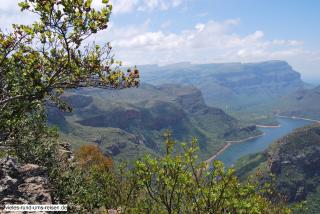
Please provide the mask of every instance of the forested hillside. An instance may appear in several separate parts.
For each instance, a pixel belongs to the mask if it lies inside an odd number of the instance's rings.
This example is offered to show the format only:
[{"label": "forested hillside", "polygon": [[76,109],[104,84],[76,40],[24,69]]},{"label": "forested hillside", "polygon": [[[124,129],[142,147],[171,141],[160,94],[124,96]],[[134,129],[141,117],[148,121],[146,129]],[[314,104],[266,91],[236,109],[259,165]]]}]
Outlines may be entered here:
[{"label": "forested hillside", "polygon": [[[271,213],[288,214],[292,210],[278,193],[289,193],[289,202],[309,197],[318,184],[318,158],[319,126],[306,127],[281,140],[272,147],[267,158],[270,162],[258,160],[258,164],[240,167],[244,175],[256,169],[256,165],[270,164],[269,169],[275,174],[279,185],[274,190],[272,182],[261,183],[254,179],[239,178],[233,168],[225,168],[222,162],[215,160],[211,162],[202,160],[224,146],[227,140],[236,140],[260,134],[255,125],[249,125],[231,116],[221,109],[205,104],[211,101],[215,106],[219,101],[224,108],[237,103],[240,110],[247,105],[257,106],[257,97],[252,96],[252,90],[256,91],[256,95],[265,98],[275,98],[293,88],[303,87],[300,77],[287,63],[276,61],[252,64],[202,65],[200,73],[197,66],[189,65],[167,66],[163,72],[152,73],[152,81],[165,83],[158,86],[141,83],[141,75],[145,74],[144,81],[150,77],[147,72],[140,72],[138,67],[123,68],[121,61],[115,59],[111,43],[97,40],[98,33],[108,29],[113,8],[109,0],[102,0],[100,7],[92,0],[26,0],[19,3],[20,10],[30,16],[31,24],[13,24],[10,29],[0,31],[0,212],[4,214],[6,205],[28,204],[33,205],[66,205],[68,213],[100,214],[105,213],[196,214],[209,213]],[[177,84],[189,82],[200,83],[199,88]],[[237,102],[247,97],[249,102]],[[176,76],[183,70],[185,75]],[[266,158],[265,153],[257,156]],[[212,67],[219,70],[212,73]],[[175,74],[171,76],[171,66]],[[263,87],[259,91],[257,85]]]},{"label": "forested hillside", "polygon": [[267,179],[271,172],[274,176],[277,190],[286,197],[290,203],[307,200],[310,207],[317,206],[318,201],[313,201],[314,195],[319,194],[320,181],[319,170],[320,158],[319,154],[320,150],[320,126],[317,122],[316,124],[295,130],[294,132],[284,137],[273,143],[267,151],[242,158],[238,163],[237,167],[237,174],[244,178],[257,172],[260,170]]},{"label": "forested hillside", "polygon": [[180,141],[190,141],[194,136],[199,140],[202,155],[202,159],[213,155],[224,145],[226,140],[239,140],[261,134],[254,125],[248,126],[228,115],[219,108],[209,107],[205,104],[201,91],[192,86],[166,85],[154,86],[146,84],[142,84],[139,88],[116,91],[111,91],[100,89],[85,89],[68,91],[62,97],[73,109],[72,113],[64,113],[55,108],[51,107],[48,109],[49,121],[52,124],[58,125],[63,132],[65,139],[70,141],[75,147],[87,143],[96,143],[107,153],[118,159],[120,157],[127,157],[137,152],[141,154],[150,150],[156,153],[163,154],[164,150],[163,139],[162,135],[165,130],[169,129],[173,132],[174,138]]}]

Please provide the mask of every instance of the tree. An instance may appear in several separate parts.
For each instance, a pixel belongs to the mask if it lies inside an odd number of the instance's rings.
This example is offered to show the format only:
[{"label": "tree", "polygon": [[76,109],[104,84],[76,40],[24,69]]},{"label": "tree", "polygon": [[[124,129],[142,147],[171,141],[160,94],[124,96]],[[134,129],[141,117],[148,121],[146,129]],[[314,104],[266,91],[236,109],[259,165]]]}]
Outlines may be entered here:
[{"label": "tree", "polygon": [[65,111],[69,107],[59,99],[65,89],[84,87],[97,87],[116,89],[139,86],[139,73],[137,69],[129,70],[125,73],[120,69],[121,63],[114,60],[109,42],[102,47],[93,43],[89,44],[85,42],[91,35],[107,28],[112,8],[107,0],[102,0],[105,6],[100,11],[91,7],[92,0],[25,0],[19,4],[23,11],[29,11],[38,15],[39,20],[31,25],[13,25],[13,32],[9,33],[0,32],[0,145],[10,148],[22,161],[33,162],[50,167],[50,181],[60,202],[69,204],[73,208],[84,213],[93,213],[102,208],[121,209],[128,213],[286,213],[286,209],[279,208],[264,197],[260,188],[252,183],[241,184],[234,175],[232,168],[225,171],[221,162],[215,162],[213,171],[207,171],[202,163],[197,162],[196,150],[197,152],[196,140],[192,140],[191,147],[184,146],[184,153],[173,153],[175,143],[171,138],[171,133],[166,134],[167,154],[162,158],[147,157],[137,162],[133,170],[121,167],[117,170],[113,168],[112,160],[108,158],[95,146],[84,146],[77,152],[74,164],[56,165],[57,131],[47,127],[45,114],[46,104],[54,104]]},{"label": "tree", "polygon": [[107,28],[112,7],[108,0],[103,0],[104,7],[99,11],[91,6],[92,0],[26,0],[18,4],[22,11],[28,11],[37,15],[40,19],[31,25],[23,25],[13,24],[13,31],[9,33],[0,32],[0,142],[2,146],[17,148],[17,140],[22,124],[31,116],[45,113],[40,110],[48,103],[54,104],[65,111],[71,109],[58,98],[66,89],[91,86],[112,89],[120,89],[139,85],[139,73],[136,68],[125,72],[120,70],[121,62],[115,60],[111,52],[112,48],[109,42],[101,46],[87,41],[90,36]]},{"label": "tree", "polygon": [[277,201],[273,202],[264,197],[266,191],[268,191],[268,186],[262,187],[257,183],[250,182],[242,184],[234,174],[234,169],[230,168],[225,170],[222,162],[214,160],[212,169],[208,169],[205,164],[198,161],[196,153],[198,149],[197,142],[194,138],[190,147],[183,143],[184,152],[177,154],[173,153],[175,143],[171,138],[171,134],[166,134],[167,153],[164,157],[156,158],[148,156],[142,160],[137,162],[135,172],[139,180],[141,195],[145,195],[137,201],[138,206],[134,209],[138,213],[166,213],[170,214],[187,213],[265,213],[290,213],[290,210],[283,206],[281,202]]},{"label": "tree", "polygon": [[136,199],[140,195],[136,177],[131,170],[130,170],[124,165],[118,166],[116,169],[113,163],[111,157],[106,157],[100,149],[95,145],[84,145],[77,150],[75,154],[74,164],[67,166],[67,169],[63,170],[63,173],[59,173],[59,177],[55,181],[55,187],[58,189],[57,194],[61,202],[68,204],[70,213],[98,213],[98,210],[115,209],[122,207],[134,207]]},{"label": "tree", "polygon": [[85,146],[81,146],[79,150],[77,151],[75,155],[76,155],[77,164],[79,164],[84,170],[86,169],[95,168],[99,171],[110,171],[113,167],[113,163],[111,157],[108,157],[102,153],[98,146],[94,145],[83,145]]},{"label": "tree", "polygon": [[60,198],[64,203],[68,203],[71,209],[78,209],[73,212],[82,213],[106,213],[107,209],[120,210],[124,213],[156,213],[165,214],[194,213],[198,214],[207,213],[277,213],[281,214],[290,213],[289,209],[280,201],[274,199],[270,200],[266,196],[270,189],[268,185],[262,186],[257,182],[248,181],[241,183],[235,175],[232,168],[225,170],[223,164],[214,160],[213,169],[208,169],[197,157],[198,146],[195,138],[189,145],[183,144],[184,152],[175,151],[176,142],[171,139],[171,134],[167,132],[166,137],[167,154],[163,157],[152,157],[148,155],[136,162],[134,168],[119,167],[114,170],[104,169],[106,159],[101,156],[102,152],[96,146],[84,146],[76,153],[75,166],[67,171],[61,182],[62,194]]}]

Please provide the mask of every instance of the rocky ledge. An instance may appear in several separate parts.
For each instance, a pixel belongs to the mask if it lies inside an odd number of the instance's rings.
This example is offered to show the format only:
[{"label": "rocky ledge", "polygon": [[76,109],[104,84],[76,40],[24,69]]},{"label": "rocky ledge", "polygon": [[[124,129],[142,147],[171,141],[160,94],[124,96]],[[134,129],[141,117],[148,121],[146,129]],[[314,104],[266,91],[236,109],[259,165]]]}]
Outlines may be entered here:
[{"label": "rocky ledge", "polygon": [[16,160],[10,157],[5,157],[7,158],[0,159],[0,213],[3,213],[2,210],[5,204],[53,204],[53,199],[51,195],[51,191],[49,186],[47,173],[45,168],[37,165],[31,164],[26,164],[22,165],[18,164]]}]

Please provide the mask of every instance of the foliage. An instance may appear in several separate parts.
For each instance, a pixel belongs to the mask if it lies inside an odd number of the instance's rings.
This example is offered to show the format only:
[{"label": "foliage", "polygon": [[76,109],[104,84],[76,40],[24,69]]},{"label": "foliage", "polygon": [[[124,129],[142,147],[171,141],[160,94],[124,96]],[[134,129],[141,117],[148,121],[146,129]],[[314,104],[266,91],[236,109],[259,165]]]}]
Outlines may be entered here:
[{"label": "foliage", "polygon": [[[95,9],[91,6],[92,0],[25,0],[19,4],[22,11],[28,11],[36,15],[40,19],[31,25],[23,25],[13,24],[11,32],[4,32],[0,30],[0,148],[5,150],[6,154],[14,154],[23,162],[34,163],[48,167],[52,187],[57,190],[70,174],[69,172],[75,172],[75,178],[85,178],[85,174],[91,170],[93,179],[85,180],[77,179],[67,184],[63,187],[77,185],[79,191],[87,196],[88,200],[83,202],[81,198],[71,198],[76,202],[80,201],[90,207],[95,206],[95,196],[102,188],[97,184],[103,184],[109,178],[109,174],[101,174],[102,169],[94,167],[88,171],[81,171],[69,165],[59,161],[59,143],[57,139],[57,130],[47,127],[46,110],[46,105],[54,105],[63,110],[72,110],[60,98],[65,89],[83,87],[98,87],[112,89],[118,89],[139,86],[139,73],[137,69],[129,69],[124,73],[120,68],[121,62],[115,60],[111,52],[112,48],[109,43],[100,45],[87,41],[90,36],[107,28],[112,7],[107,0],[103,0],[104,6],[100,11]],[[95,181],[102,178],[101,182],[90,184],[89,181]],[[104,167],[112,163],[106,161],[102,166]],[[58,196],[62,195],[61,191],[54,191]],[[94,191],[89,192],[90,187],[95,187]],[[73,193],[74,189],[65,188]],[[82,186],[87,181],[88,186]]]},{"label": "foliage", "polygon": [[95,145],[83,145],[76,153],[76,157],[77,161],[81,168],[85,169],[90,168],[96,167],[98,171],[109,171],[112,167],[113,166],[112,159],[104,155],[99,148]]},{"label": "foliage", "polygon": [[[261,170],[266,178],[268,177],[271,172],[275,177],[275,188],[280,194],[284,195],[289,203],[297,203],[308,199],[309,195],[314,195],[316,190],[320,185],[320,179],[318,166],[320,162],[319,154],[320,128],[319,124],[316,123],[311,125],[300,128],[285,136],[273,143],[266,151],[262,152],[242,158],[236,165],[238,175],[243,175],[240,177],[245,177],[256,172],[256,171]],[[312,199],[316,205],[316,200]]]},{"label": "foliage", "polygon": [[107,1],[103,1],[105,7],[98,11],[90,6],[92,1],[64,0],[59,1],[53,0],[26,0],[19,4],[22,11],[30,11],[38,16],[39,20],[30,25],[21,25],[13,24],[13,31],[9,33],[0,32],[0,112],[0,142],[9,142],[8,139],[14,139],[19,131],[19,122],[45,103],[53,103],[62,109],[70,110],[66,104],[58,99],[65,89],[91,86],[116,89],[137,86],[139,74],[136,68],[125,73],[120,70],[121,62],[115,61],[111,51],[110,43],[101,46],[86,41],[91,35],[107,28],[112,7]]},{"label": "foliage", "polygon": [[19,4],[23,12],[27,10],[37,15],[40,19],[31,25],[13,25],[13,32],[9,33],[0,32],[0,144],[26,162],[49,166],[50,182],[60,203],[68,203],[73,213],[95,213],[102,209],[121,209],[126,213],[288,213],[287,209],[280,207],[263,197],[266,190],[255,183],[240,184],[232,169],[224,170],[222,162],[214,162],[212,171],[208,171],[203,163],[198,163],[196,153],[197,149],[196,140],[192,140],[191,147],[183,146],[184,153],[173,152],[175,143],[168,132],[166,136],[166,155],[161,158],[148,156],[137,162],[134,168],[128,169],[124,166],[117,169],[113,168],[112,160],[104,155],[95,146],[84,146],[78,151],[72,164],[60,162],[56,130],[46,127],[45,104],[53,104],[68,111],[69,107],[59,98],[65,89],[91,86],[116,89],[138,86],[139,71],[129,69],[126,74],[119,69],[121,62],[116,62],[111,54],[111,47],[108,43],[102,47],[93,43],[89,44],[84,41],[99,31],[106,29],[112,7],[107,0],[103,0],[105,7],[99,11],[91,7],[92,0],[26,0]]},{"label": "foliage", "polygon": [[[113,91],[100,89],[85,89],[69,91],[63,94],[63,99],[72,106],[74,112],[62,114],[57,111],[52,111],[48,118],[50,123],[58,125],[60,129],[70,140],[73,146],[77,146],[81,143],[91,143],[97,141],[102,149],[106,152],[111,153],[115,161],[125,158],[130,161],[136,158],[137,150],[145,152],[151,152],[163,155],[165,153],[161,135],[164,129],[169,128],[173,131],[175,139],[181,141],[189,141],[194,137],[198,138],[202,160],[206,159],[210,157],[224,146],[227,140],[238,140],[261,134],[259,130],[250,125],[250,127],[224,113],[222,110],[212,107],[206,105],[199,90],[191,86],[168,85],[155,86],[147,84],[141,84],[138,88],[123,90],[117,90]],[[114,152],[110,152],[110,147],[117,148]],[[120,131],[114,131],[116,127]]]},{"label": "foliage", "polygon": [[[184,151],[180,153],[174,152],[176,143],[171,138],[171,134],[166,132],[166,144],[167,152],[164,157],[158,158],[148,156],[136,162],[135,167],[129,169],[121,166],[118,170],[98,170],[105,160],[98,158],[94,161],[89,157],[96,153],[99,158],[101,153],[93,147],[81,148],[80,151],[81,155],[76,155],[76,166],[65,174],[65,182],[61,184],[62,196],[63,202],[72,205],[73,208],[79,207],[84,208],[81,212],[88,213],[97,213],[102,210],[113,209],[120,209],[125,213],[290,213],[290,210],[284,207],[279,201],[266,199],[265,195],[268,193],[268,187],[262,187],[254,182],[240,183],[235,175],[233,169],[229,169],[225,170],[223,164],[217,160],[213,164],[213,169],[208,169],[205,163],[199,163],[196,153],[198,149],[196,139],[192,141],[190,146],[183,145]],[[83,160],[89,160],[90,165],[84,164]]]},{"label": "foliage", "polygon": [[[20,162],[37,164],[49,167],[55,162],[56,158],[56,151],[58,147],[58,143],[57,138],[58,136],[56,128],[49,128],[46,123],[47,122],[46,118],[44,114],[45,109],[40,105],[38,105],[39,110],[35,110],[25,115],[18,120],[16,120],[14,125],[18,128],[18,132],[15,132],[14,138],[9,138],[5,143],[2,151],[4,154],[8,154],[14,156],[18,158]],[[6,147],[6,145],[10,145],[10,147]]]},{"label": "foliage", "polygon": [[94,145],[86,145],[79,148],[79,149],[76,153],[74,165],[69,165],[60,172],[58,177],[55,180],[56,193],[61,202],[68,204],[71,213],[94,213],[101,209],[110,208],[116,209],[119,205],[128,206],[129,203],[131,207],[135,203],[134,199],[136,198],[136,188],[137,186],[135,176],[131,174],[133,172],[126,170],[126,166],[121,166],[115,171],[111,158],[103,156],[103,153]]},{"label": "foliage", "polygon": [[299,202],[301,203],[294,204],[293,209],[293,213],[298,214],[315,214],[319,213],[320,207],[320,187],[317,187],[315,192],[311,194],[309,194],[305,201]]},{"label": "foliage", "polygon": [[290,211],[278,207],[263,197],[264,192],[268,190],[260,187],[257,183],[251,183],[241,184],[236,177],[232,168],[225,170],[221,161],[214,161],[211,170],[203,163],[198,163],[196,152],[198,149],[196,140],[194,139],[189,148],[184,144],[184,152],[176,155],[172,153],[175,143],[171,139],[171,135],[169,134],[166,141],[167,149],[167,153],[165,157],[159,159],[150,157],[150,156],[141,161],[137,162],[136,172],[139,178],[139,182],[142,186],[142,190],[147,197],[142,203],[148,202],[139,213],[236,213],[266,213],[276,211],[279,213],[285,213]]}]

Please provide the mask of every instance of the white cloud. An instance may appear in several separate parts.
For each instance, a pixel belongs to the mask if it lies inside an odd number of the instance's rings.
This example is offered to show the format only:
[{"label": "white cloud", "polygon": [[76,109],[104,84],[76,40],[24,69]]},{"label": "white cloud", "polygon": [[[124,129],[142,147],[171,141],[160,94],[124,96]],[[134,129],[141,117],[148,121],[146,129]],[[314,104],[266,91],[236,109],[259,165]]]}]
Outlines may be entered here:
[{"label": "white cloud", "polygon": [[[157,10],[167,10],[171,8],[175,8],[181,5],[185,0],[112,0],[110,1],[113,6],[113,13],[116,14],[130,13],[131,12],[136,11],[151,12]],[[93,3],[94,7],[99,8],[103,5],[100,0],[93,0]]]},{"label": "white cloud", "polygon": [[283,45],[292,46],[296,46],[303,45],[303,41],[293,40],[282,40],[276,39],[271,42],[275,45]]},{"label": "white cloud", "polygon": [[13,23],[25,24],[29,24],[33,22],[34,21],[36,17],[35,15],[28,12],[21,12],[20,7],[19,9],[18,3],[22,1],[20,0],[9,0],[11,1],[5,0],[0,0],[0,29],[5,30],[7,29],[10,30]]},{"label": "white cloud", "polygon": [[[109,34],[112,37],[114,46],[120,49],[124,48],[135,49],[149,49],[154,50],[158,49],[160,50],[167,49],[169,52],[171,48],[177,48],[184,49],[189,48],[193,49],[212,48],[216,48],[221,49],[247,46],[251,44],[257,45],[258,41],[262,39],[264,35],[262,31],[257,31],[244,37],[240,37],[229,33],[229,28],[234,25],[238,24],[239,20],[227,20],[223,22],[210,21],[205,24],[201,23],[195,25],[194,29],[186,30],[179,34],[169,33],[165,33],[160,30],[155,32],[148,31],[148,27],[146,26],[138,28],[131,27],[121,28],[114,27]],[[259,46],[266,45],[263,43],[259,43]]]},{"label": "white cloud", "polygon": [[165,29],[171,26],[172,25],[172,21],[170,20],[169,20],[165,21],[165,22],[161,24],[161,28]]},{"label": "white cloud", "polygon": [[169,8],[173,8],[177,7],[182,4],[182,0],[142,0],[141,3],[141,4],[138,8],[138,10],[143,11],[152,11],[156,9],[164,10],[168,10]]},{"label": "white cloud", "polygon": [[198,24],[195,26],[195,30],[196,28],[198,32],[202,32],[204,30],[205,26],[205,24]]},{"label": "white cloud", "polygon": [[[312,77],[318,70],[320,63],[320,52],[307,50],[303,41],[293,39],[272,38],[267,40],[268,33],[258,29],[245,35],[239,35],[235,32],[234,27],[240,24],[240,19],[231,19],[223,21],[216,21],[212,20],[204,23],[198,23],[188,29],[174,33],[170,32],[168,27],[171,25],[171,21],[164,22],[159,29],[151,31],[151,21],[147,20],[139,25],[119,26],[109,22],[109,30],[100,33],[89,39],[102,43],[110,41],[113,46],[116,57],[130,64],[150,64],[154,63],[163,64],[173,63],[181,61],[190,61],[194,63],[230,62],[237,61],[245,62],[269,60],[274,59],[286,60],[305,75]],[[112,0],[115,14],[126,13],[140,10],[141,11],[166,10],[176,7],[181,6],[185,0]],[[27,12],[21,13],[17,5],[20,0],[0,0],[0,29],[8,29],[12,23],[20,23],[27,24],[32,22],[36,18]],[[101,0],[93,0],[94,7],[101,7]]]},{"label": "white cloud", "polygon": [[[167,10],[171,8],[175,8],[181,5],[185,0],[110,0],[110,3],[113,4],[113,14],[121,14],[133,12],[139,10],[139,11],[150,12],[157,10]],[[13,23],[28,24],[32,23],[36,18],[36,16],[30,13],[26,12],[21,12],[17,4],[23,0],[0,0],[0,29],[10,29]],[[103,5],[101,0],[93,0],[92,5],[96,8],[101,8]]]},{"label": "white cloud", "polygon": [[[268,40],[262,30],[257,30],[246,35],[240,36],[233,31],[233,27],[241,22],[239,19],[231,19],[220,22],[214,21],[209,21],[206,23],[198,23],[193,28],[187,29],[178,33],[167,33],[161,30],[153,31],[149,31],[149,24],[145,23],[139,26],[128,26],[124,27],[114,26],[107,32],[101,34],[96,38],[107,38],[114,47],[114,52],[118,58],[132,65],[137,64],[151,64],[155,63],[162,64],[166,64],[184,61],[188,61],[196,63],[231,62],[237,61],[244,62],[251,62],[278,59],[287,61],[308,76],[314,71],[315,65],[320,65],[320,52],[309,51],[305,49],[303,41],[279,39]],[[304,67],[312,68],[313,70],[303,70]],[[304,65],[309,64],[309,66]]]},{"label": "white cloud", "polygon": [[16,7],[17,7],[17,4],[21,1],[17,0],[9,0],[11,1],[4,0],[0,0],[0,10],[3,11],[7,11],[11,10]]}]

